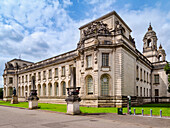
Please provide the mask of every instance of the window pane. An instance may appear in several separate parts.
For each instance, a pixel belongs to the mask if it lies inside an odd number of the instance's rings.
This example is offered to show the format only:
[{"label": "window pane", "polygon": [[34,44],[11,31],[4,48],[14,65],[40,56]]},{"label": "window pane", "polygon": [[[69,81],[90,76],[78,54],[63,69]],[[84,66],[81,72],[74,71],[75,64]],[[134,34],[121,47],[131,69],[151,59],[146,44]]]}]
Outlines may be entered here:
[{"label": "window pane", "polygon": [[46,71],[44,71],[43,73],[43,77],[45,80],[46,76]]},{"label": "window pane", "polygon": [[109,53],[102,53],[102,66],[109,66]]},{"label": "window pane", "polygon": [[11,77],[9,77],[9,84],[12,84],[13,82],[13,78]]},{"label": "window pane", "polygon": [[159,74],[155,74],[157,75],[154,75],[154,82],[158,84],[159,82]]},{"label": "window pane", "polygon": [[107,76],[103,76],[101,79],[101,95],[104,96],[110,95],[109,94],[109,78]]},{"label": "window pane", "polygon": [[87,84],[88,90],[88,94],[93,94],[93,80],[91,76],[90,75],[87,79]]},{"label": "window pane", "polygon": [[62,76],[65,76],[65,67],[62,67]]},{"label": "window pane", "polygon": [[58,76],[58,68],[55,68],[55,76]]},{"label": "window pane", "polygon": [[92,66],[92,56],[90,55],[91,56],[87,56],[87,68],[93,67]]},{"label": "window pane", "polygon": [[50,68],[49,73],[49,78],[53,77],[52,76],[52,70]]},{"label": "window pane", "polygon": [[137,65],[136,70],[136,75],[138,79],[139,77],[138,76],[139,72],[138,69],[139,69]]},{"label": "window pane", "polygon": [[59,93],[58,83],[55,83],[56,89],[55,95],[56,94],[58,97]]},{"label": "window pane", "polygon": [[52,94],[52,85],[50,85],[49,95],[51,96]]},{"label": "window pane", "polygon": [[44,94],[46,97],[46,84],[44,87]]}]

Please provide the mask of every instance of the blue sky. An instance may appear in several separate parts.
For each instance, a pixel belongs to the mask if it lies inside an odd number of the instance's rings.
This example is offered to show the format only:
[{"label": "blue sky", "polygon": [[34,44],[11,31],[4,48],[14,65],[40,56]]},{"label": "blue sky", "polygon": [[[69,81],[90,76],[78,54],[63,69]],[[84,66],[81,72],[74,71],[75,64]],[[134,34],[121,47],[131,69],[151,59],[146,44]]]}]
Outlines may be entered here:
[{"label": "blue sky", "polygon": [[[82,25],[103,15],[114,10],[119,14],[132,30],[132,35],[135,39],[137,48],[142,52],[143,43],[142,41],[143,37],[147,30],[150,21],[153,28],[157,34],[158,38],[158,47],[161,42],[163,47],[166,51],[167,56],[167,60],[170,60],[170,8],[170,1],[166,0],[1,0],[0,3],[0,75],[2,76],[4,67],[6,62],[14,58],[18,58],[21,54],[21,59],[36,62],[59,54],[65,52],[75,49],[77,44],[79,40],[79,32],[78,28]],[[3,87],[3,82],[2,77],[0,77],[0,87]]]}]

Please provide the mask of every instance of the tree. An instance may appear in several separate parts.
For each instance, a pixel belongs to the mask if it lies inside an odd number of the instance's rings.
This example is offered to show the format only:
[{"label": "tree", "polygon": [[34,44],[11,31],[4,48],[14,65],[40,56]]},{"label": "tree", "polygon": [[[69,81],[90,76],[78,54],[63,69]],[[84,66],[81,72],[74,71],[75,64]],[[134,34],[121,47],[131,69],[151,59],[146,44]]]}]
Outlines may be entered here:
[{"label": "tree", "polygon": [[168,75],[168,83],[169,81],[168,91],[170,94],[170,63],[169,62],[165,65],[164,70],[165,70],[167,75]]},{"label": "tree", "polygon": [[0,88],[0,99],[3,99],[3,88]]}]

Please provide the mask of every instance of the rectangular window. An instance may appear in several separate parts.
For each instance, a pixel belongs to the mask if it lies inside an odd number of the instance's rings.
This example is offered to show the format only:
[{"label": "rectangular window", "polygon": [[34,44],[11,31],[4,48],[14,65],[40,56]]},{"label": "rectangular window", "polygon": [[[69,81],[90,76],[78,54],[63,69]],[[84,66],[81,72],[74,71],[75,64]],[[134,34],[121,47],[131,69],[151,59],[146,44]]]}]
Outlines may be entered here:
[{"label": "rectangular window", "polygon": [[22,83],[24,83],[24,76],[22,76]]},{"label": "rectangular window", "polygon": [[38,80],[41,80],[41,72],[38,72]]},{"label": "rectangular window", "polygon": [[159,74],[155,74],[154,77],[154,82],[155,84],[159,84]]},{"label": "rectangular window", "polygon": [[58,68],[55,68],[55,77],[58,77]]},{"label": "rectangular window", "polygon": [[46,71],[43,71],[43,79],[46,79]]},{"label": "rectangular window", "polygon": [[87,63],[87,68],[91,68],[92,66],[92,56],[90,55],[86,57]]},{"label": "rectangular window", "polygon": [[145,96],[145,87],[144,89],[144,98]]},{"label": "rectangular window", "polygon": [[28,79],[28,75],[26,75],[26,83]]},{"label": "rectangular window", "polygon": [[31,83],[31,73],[29,76],[29,80]]},{"label": "rectangular window", "polygon": [[140,87],[140,95],[142,98],[142,87]]},{"label": "rectangular window", "polygon": [[109,66],[109,53],[102,53],[102,66]]},{"label": "rectangular window", "polygon": [[136,79],[139,80],[139,67],[137,65],[136,70]]},{"label": "rectangular window", "polygon": [[148,93],[148,87],[147,90],[147,98],[149,94]]},{"label": "rectangular window", "polygon": [[159,89],[155,89],[155,96],[159,96]]},{"label": "rectangular window", "polygon": [[145,70],[144,73],[144,82],[146,82],[145,75]]},{"label": "rectangular window", "polygon": [[9,77],[9,84],[13,84],[13,77]]},{"label": "rectangular window", "polygon": [[149,82],[148,79],[148,71],[147,74],[147,84]]},{"label": "rectangular window", "polygon": [[136,96],[138,96],[138,86],[136,86]]},{"label": "rectangular window", "polygon": [[49,77],[51,80],[52,76],[52,70],[50,68],[49,73]]},{"label": "rectangular window", "polygon": [[62,76],[65,76],[65,66],[63,66],[62,69]]},{"label": "rectangular window", "polygon": [[140,69],[140,79],[142,82],[142,69]]}]

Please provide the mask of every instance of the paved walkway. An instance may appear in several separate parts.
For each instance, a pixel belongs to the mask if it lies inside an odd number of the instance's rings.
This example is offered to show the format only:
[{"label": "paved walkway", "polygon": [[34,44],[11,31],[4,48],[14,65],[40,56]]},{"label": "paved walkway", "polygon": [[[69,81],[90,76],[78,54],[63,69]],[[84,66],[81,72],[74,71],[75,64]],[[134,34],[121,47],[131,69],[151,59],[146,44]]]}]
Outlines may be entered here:
[{"label": "paved walkway", "polygon": [[0,106],[0,128],[157,128],[170,128],[170,119],[151,118],[146,117],[132,116],[122,115],[110,114],[106,114],[86,115],[80,115],[74,116],[63,114],[52,112],[48,112],[36,110],[21,109],[17,108],[6,107]]}]

